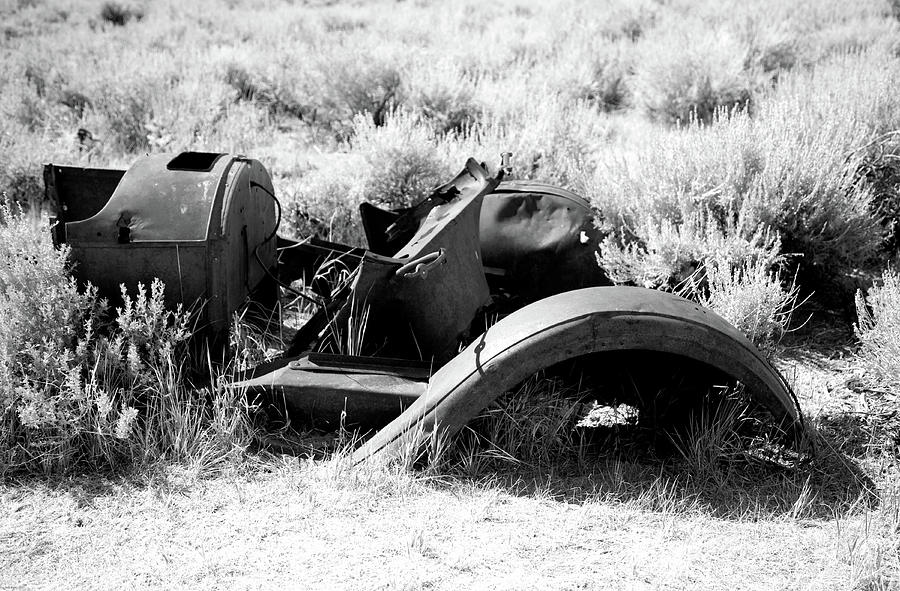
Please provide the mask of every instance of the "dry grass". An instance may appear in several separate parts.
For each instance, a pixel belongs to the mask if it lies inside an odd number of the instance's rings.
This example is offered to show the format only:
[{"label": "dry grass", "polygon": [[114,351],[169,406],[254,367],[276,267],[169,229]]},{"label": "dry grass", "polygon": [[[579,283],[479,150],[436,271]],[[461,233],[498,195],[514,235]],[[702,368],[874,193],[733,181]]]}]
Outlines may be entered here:
[{"label": "dry grass", "polygon": [[651,486],[635,476],[627,464],[610,464],[576,479],[544,474],[476,479],[453,478],[425,479],[402,472],[348,469],[341,458],[319,463],[285,458],[268,460],[250,470],[207,481],[175,468],[156,474],[148,485],[114,477],[55,483],[26,482],[0,488],[0,586],[101,589],[125,586],[164,588],[297,586],[312,589],[540,589],[549,588],[890,589],[897,548],[896,504],[873,510],[861,505],[837,508],[827,519],[784,514],[763,518],[750,512],[736,517],[714,517],[695,499],[685,496],[682,480],[657,478]]}]

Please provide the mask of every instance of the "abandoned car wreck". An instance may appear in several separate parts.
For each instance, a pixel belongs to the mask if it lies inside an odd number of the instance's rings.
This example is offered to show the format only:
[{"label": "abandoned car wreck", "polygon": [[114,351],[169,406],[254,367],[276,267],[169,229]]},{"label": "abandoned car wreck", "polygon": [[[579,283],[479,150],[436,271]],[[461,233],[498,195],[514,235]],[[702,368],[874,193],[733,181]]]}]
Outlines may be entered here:
[{"label": "abandoned car wreck", "polygon": [[[214,340],[227,331],[234,313],[250,301],[266,310],[276,305],[282,287],[302,280],[303,296],[317,306],[279,359],[255,368],[235,384],[254,396],[282,404],[293,417],[333,425],[343,417],[347,424],[382,427],[353,453],[354,462],[395,457],[405,450],[423,450],[431,437],[453,435],[502,394],[539,371],[574,362],[595,373],[624,352],[649,354],[704,367],[717,380],[738,384],[794,438],[803,428],[802,414],[791,388],[764,355],[743,335],[715,313],[677,295],[649,289],[611,285],[594,256],[600,238],[589,203],[569,190],[534,182],[504,180],[509,168],[506,160],[495,176],[471,158],[460,173],[413,207],[392,212],[364,202],[359,210],[369,249],[341,245],[311,237],[298,242],[277,235],[281,213],[268,172],[258,161],[226,154],[189,152],[142,157],[126,171],[45,166],[46,194],[56,206],[55,244],[69,244],[79,280],[92,282],[107,296],[157,277],[166,282],[169,304],[203,302],[199,313],[207,334]],[[334,326],[354,328],[361,332],[351,350],[336,353]],[[322,280],[323,264],[342,269],[335,281]]]}]

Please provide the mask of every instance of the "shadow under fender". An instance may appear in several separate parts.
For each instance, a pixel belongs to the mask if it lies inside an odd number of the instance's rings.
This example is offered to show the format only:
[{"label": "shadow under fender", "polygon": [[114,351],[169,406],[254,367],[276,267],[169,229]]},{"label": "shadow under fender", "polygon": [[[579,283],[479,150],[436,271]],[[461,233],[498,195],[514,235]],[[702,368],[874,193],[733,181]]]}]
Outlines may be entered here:
[{"label": "shadow under fender", "polygon": [[654,290],[634,287],[596,287],[567,292],[538,301],[515,312],[493,326],[433,375],[424,394],[404,412],[354,452],[353,464],[373,458],[390,459],[411,451],[418,456],[433,436],[447,437],[454,434],[498,397],[538,371],[568,359],[602,351],[643,350],[670,353],[705,363],[741,382],[752,397],[767,408],[790,435],[799,436],[803,427],[802,415],[796,397],[783,377],[745,336],[715,313],[679,296]]}]

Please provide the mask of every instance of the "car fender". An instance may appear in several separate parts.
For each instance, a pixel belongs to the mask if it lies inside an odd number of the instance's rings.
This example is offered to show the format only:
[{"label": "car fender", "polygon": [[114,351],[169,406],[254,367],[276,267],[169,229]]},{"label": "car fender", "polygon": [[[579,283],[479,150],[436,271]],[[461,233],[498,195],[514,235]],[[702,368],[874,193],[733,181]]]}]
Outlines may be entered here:
[{"label": "car fender", "polygon": [[397,458],[409,453],[419,454],[431,438],[453,435],[498,397],[540,370],[571,358],[602,351],[643,350],[670,353],[705,363],[740,381],[753,398],[766,406],[787,431],[798,435],[803,428],[803,420],[797,399],[787,382],[758,349],[739,331],[711,310],[673,294],[643,288],[618,286],[586,288],[551,296],[527,306],[499,321],[433,375],[424,394],[398,417],[354,452],[353,463],[360,463],[371,458]]}]

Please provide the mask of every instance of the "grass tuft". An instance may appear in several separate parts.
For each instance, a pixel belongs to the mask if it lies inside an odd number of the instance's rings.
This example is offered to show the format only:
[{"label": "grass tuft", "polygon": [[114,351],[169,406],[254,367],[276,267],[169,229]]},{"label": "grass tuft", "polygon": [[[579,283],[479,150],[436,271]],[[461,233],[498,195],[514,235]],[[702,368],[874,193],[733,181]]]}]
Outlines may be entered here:
[{"label": "grass tuft", "polygon": [[535,376],[488,408],[451,441],[444,446],[444,454],[431,460],[452,471],[457,471],[468,476],[477,476],[517,466],[545,466],[572,461],[579,445],[579,435],[575,428],[585,411],[585,404],[579,402],[573,389],[556,380]]}]

